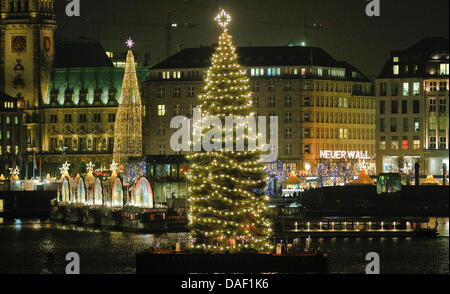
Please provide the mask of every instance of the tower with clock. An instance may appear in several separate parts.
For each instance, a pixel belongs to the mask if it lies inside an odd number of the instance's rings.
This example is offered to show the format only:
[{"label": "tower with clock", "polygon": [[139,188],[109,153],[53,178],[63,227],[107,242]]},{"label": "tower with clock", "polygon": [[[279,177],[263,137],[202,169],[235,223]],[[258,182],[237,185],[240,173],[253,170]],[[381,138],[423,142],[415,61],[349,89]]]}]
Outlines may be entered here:
[{"label": "tower with clock", "polygon": [[28,151],[39,151],[40,141],[40,124],[41,117],[39,109],[47,94],[54,57],[54,34],[56,29],[55,0],[0,0],[0,90],[18,99],[18,106],[24,108],[26,115],[26,120],[28,132]]}]

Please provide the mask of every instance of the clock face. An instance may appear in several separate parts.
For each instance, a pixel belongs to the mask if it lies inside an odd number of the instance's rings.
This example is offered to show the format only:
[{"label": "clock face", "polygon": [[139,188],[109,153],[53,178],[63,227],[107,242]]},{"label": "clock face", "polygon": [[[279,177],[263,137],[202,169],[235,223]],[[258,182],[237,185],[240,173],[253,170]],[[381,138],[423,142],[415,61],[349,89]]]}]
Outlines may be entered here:
[{"label": "clock face", "polygon": [[24,36],[16,36],[12,37],[11,45],[12,47],[12,53],[21,53],[26,51],[27,41],[26,37]]},{"label": "clock face", "polygon": [[50,37],[44,37],[43,42],[43,47],[46,52],[49,52],[51,50],[52,46]]}]

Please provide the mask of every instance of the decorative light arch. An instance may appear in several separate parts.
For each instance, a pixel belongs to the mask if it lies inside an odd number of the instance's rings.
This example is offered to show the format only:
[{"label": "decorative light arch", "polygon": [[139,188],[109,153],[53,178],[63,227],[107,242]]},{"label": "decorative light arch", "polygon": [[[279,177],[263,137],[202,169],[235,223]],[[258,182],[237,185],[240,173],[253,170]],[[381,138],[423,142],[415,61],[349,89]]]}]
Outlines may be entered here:
[{"label": "decorative light arch", "polygon": [[133,205],[140,207],[149,208],[153,208],[154,197],[153,196],[153,191],[150,182],[144,177],[140,177],[142,178],[139,178],[135,185],[134,190]]},{"label": "decorative light arch", "polygon": [[102,183],[100,178],[97,178],[95,183],[94,194],[94,200],[93,204],[96,205],[102,205],[103,203],[103,188]]},{"label": "decorative light arch", "polygon": [[61,189],[60,197],[59,201],[64,202],[69,202],[70,200],[70,183],[68,177],[64,177],[62,182]]},{"label": "decorative light arch", "polygon": [[80,177],[77,184],[77,191],[76,202],[79,203],[85,203],[86,201],[86,189],[84,184],[84,180],[83,177]]},{"label": "decorative light arch", "polygon": [[121,207],[123,206],[123,202],[124,194],[122,181],[119,177],[115,179],[112,190],[112,201],[111,205],[114,207]]}]

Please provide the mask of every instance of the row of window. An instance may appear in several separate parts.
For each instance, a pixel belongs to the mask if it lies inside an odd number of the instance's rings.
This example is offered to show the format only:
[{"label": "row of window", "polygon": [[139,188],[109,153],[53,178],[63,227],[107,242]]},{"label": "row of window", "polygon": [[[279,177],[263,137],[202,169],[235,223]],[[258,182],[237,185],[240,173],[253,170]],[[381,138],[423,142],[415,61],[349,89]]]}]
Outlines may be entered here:
[{"label": "row of window", "polygon": [[[9,140],[11,139],[11,130],[8,130],[8,129],[4,131],[0,129],[0,141],[4,140],[2,139]],[[19,133],[17,129],[15,135],[16,139],[19,138]]]},{"label": "row of window", "polygon": [[[12,145],[11,147],[11,145],[7,145],[4,151],[3,149],[3,147],[0,143],[0,155],[4,155],[2,154],[5,152],[9,154],[11,154]],[[19,147],[20,146],[16,145],[14,147],[14,154],[17,155],[19,151]]]},{"label": "row of window", "polygon": [[[400,101],[394,100],[391,101],[390,113],[393,114],[400,114],[398,113],[404,114],[408,114],[408,100],[401,100],[400,107],[399,104]],[[416,114],[420,113],[420,101],[418,100],[413,100],[412,103],[412,113]],[[386,101],[384,100],[380,100],[379,105],[379,114],[386,114]]]},{"label": "row of window", "polygon": [[[421,89],[420,82],[415,82],[411,83],[407,82],[403,82],[405,83],[402,83],[402,96],[418,95],[421,93]],[[398,96],[399,94],[399,84],[397,83],[391,83],[390,91],[391,90],[390,96]],[[380,82],[379,96],[387,96],[387,83],[383,82]],[[412,85],[412,90],[411,88]]]},{"label": "row of window", "polygon": [[83,137],[73,138],[70,137],[63,140],[55,138],[50,138],[50,152],[62,152],[81,151],[79,152],[88,151],[113,151],[114,143],[114,137],[102,138],[101,137],[87,138]]},{"label": "row of window", "polygon": [[[315,105],[317,107],[329,107],[340,108],[363,109],[374,109],[374,99],[361,98],[351,97],[350,98],[346,97],[320,97],[316,97],[302,97],[300,100],[300,105],[307,107],[311,107]],[[273,96],[268,98],[267,107],[277,107],[277,99],[279,103],[281,101]],[[284,96],[284,107],[292,107],[293,104],[293,100],[291,96]],[[260,101],[260,97],[253,97],[253,105],[257,107],[261,106]]]},{"label": "row of window", "polygon": [[[320,149],[321,150],[367,150],[371,154],[373,153],[372,146],[368,144],[315,144],[317,148],[316,148],[318,153]],[[312,154],[312,144],[303,144],[300,150],[300,154]],[[284,144],[283,148],[284,150],[284,155],[293,155],[293,144]],[[166,144],[158,144],[157,146],[159,155],[166,155]]]},{"label": "row of window", "polygon": [[[166,91],[165,87],[159,87],[157,96],[158,98],[162,98],[166,97]],[[173,90],[173,97],[181,97],[182,95],[182,88],[180,87],[175,87]],[[195,88],[192,86],[188,86],[187,91],[187,97],[194,97],[195,95]]]},{"label": "row of window", "polygon": [[[96,113],[94,114],[93,115],[93,122],[98,123],[102,122],[102,116],[100,113]],[[87,115],[88,114],[79,114],[78,121],[80,123],[86,123],[88,122]],[[72,114],[65,114],[64,117],[64,123],[72,123]],[[50,123],[58,123],[58,115],[56,114],[51,114],[50,117]],[[113,123],[111,122],[115,122],[116,114],[114,113],[109,113],[108,116],[108,122]]]},{"label": "row of window", "polygon": [[[416,150],[421,150],[421,141],[419,136],[414,136],[412,141],[406,136],[402,136],[401,141],[396,135],[391,138],[390,150],[398,151],[399,150],[407,150],[411,149]],[[444,150],[448,149],[447,144],[447,138],[444,136],[439,137],[439,145],[436,141],[437,136],[430,136],[429,138],[428,149],[433,149],[431,150],[437,149]],[[387,150],[387,145],[385,137],[380,137],[379,148],[381,150]]]},{"label": "row of window", "polygon": [[[447,117],[429,117],[428,120],[428,129],[431,131],[447,131]],[[399,119],[395,118],[392,118],[389,120],[390,124],[390,129],[389,127],[390,132],[396,132],[400,131],[399,125],[398,123]],[[408,132],[412,129],[410,124],[411,120],[408,118],[404,118],[400,120],[402,122],[402,132]],[[421,131],[421,122],[420,118],[414,118],[413,125],[413,131],[417,132]],[[381,132],[386,132],[386,119],[381,117],[379,127]]]},{"label": "row of window", "polygon": [[0,115],[0,125],[4,125],[3,124],[4,121],[6,125],[10,125],[13,118],[14,122],[14,124],[17,125],[19,124],[19,117],[17,116],[12,116],[14,117],[9,116],[5,116],[4,120],[2,115],[1,117]]},{"label": "row of window", "polygon": [[6,101],[4,101],[3,106],[4,109],[13,109],[14,107],[14,102]]}]

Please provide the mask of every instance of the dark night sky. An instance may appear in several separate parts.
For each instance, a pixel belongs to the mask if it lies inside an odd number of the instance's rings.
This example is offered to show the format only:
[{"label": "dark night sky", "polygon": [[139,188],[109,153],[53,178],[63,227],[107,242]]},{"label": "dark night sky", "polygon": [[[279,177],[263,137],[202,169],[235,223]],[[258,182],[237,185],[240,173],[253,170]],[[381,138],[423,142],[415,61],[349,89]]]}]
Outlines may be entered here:
[{"label": "dark night sky", "polygon": [[[290,25],[319,22],[325,26],[318,34],[308,30],[307,44],[322,47],[336,59],[349,62],[369,76],[378,75],[391,50],[405,49],[424,37],[431,36],[449,37],[449,0],[381,0],[381,16],[369,18],[365,13],[366,0],[218,0],[220,6],[227,7],[232,14],[231,30],[237,46],[275,46],[286,45],[291,41],[301,41],[305,39],[305,33],[303,28],[298,29]],[[129,35],[136,41],[135,52],[141,56],[150,52],[152,65],[165,58],[166,33],[164,29],[149,24],[166,24],[166,17],[164,13],[167,9],[172,10],[172,22],[198,24],[194,29],[176,31],[173,35],[173,53],[178,43],[185,48],[206,45],[216,42],[218,29],[213,19],[217,11],[205,6],[214,6],[216,0],[81,0],[81,16],[69,18],[64,13],[65,0],[57,0],[58,35],[59,39],[74,40],[83,36],[101,40],[106,49],[126,51],[124,42]],[[185,2],[193,2],[197,5],[189,5]],[[90,22],[85,22],[88,17]]]}]

